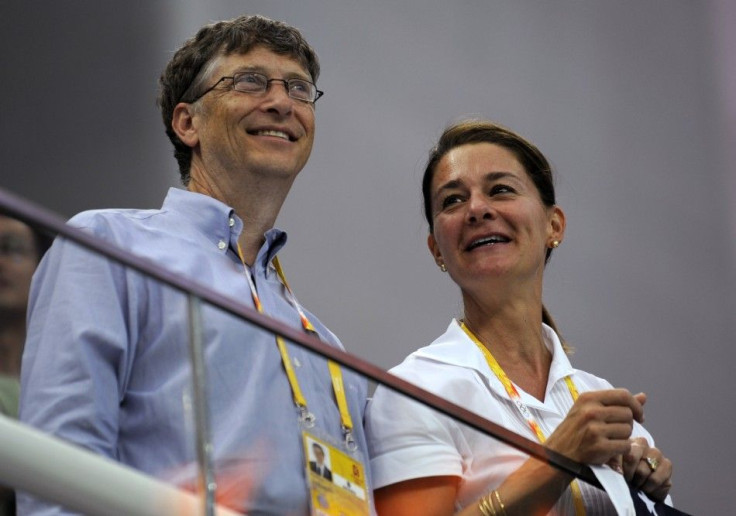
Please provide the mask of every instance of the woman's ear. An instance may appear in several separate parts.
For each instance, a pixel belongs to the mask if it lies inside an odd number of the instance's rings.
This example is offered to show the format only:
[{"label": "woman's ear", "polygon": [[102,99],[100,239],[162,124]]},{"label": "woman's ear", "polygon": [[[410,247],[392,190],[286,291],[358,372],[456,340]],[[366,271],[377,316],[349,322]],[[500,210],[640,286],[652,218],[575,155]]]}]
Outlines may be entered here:
[{"label": "woman's ear", "polygon": [[437,265],[440,266],[444,264],[444,261],[433,233],[429,233],[427,240],[427,244],[430,251]]},{"label": "woman's ear", "polygon": [[199,141],[197,129],[194,123],[194,105],[182,102],[175,106],[172,117],[172,129],[181,141],[189,147],[195,147]]},{"label": "woman's ear", "polygon": [[559,206],[555,205],[550,208],[551,211],[549,221],[548,239],[552,241],[562,242],[564,238],[566,223],[566,218],[563,210]]}]

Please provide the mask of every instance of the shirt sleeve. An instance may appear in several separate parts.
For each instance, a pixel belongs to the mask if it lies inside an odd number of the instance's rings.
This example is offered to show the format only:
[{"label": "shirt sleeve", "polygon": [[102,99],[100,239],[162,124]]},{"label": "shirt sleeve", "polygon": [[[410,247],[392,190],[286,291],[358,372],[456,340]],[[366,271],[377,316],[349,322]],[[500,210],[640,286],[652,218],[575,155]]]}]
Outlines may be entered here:
[{"label": "shirt sleeve", "polygon": [[[136,338],[128,330],[132,314],[128,312],[127,273],[121,266],[65,240],[57,239],[34,276],[29,304],[28,331],[22,366],[20,420],[45,432],[111,458],[115,459],[118,430],[118,414],[130,357],[128,342]],[[69,514],[20,492],[18,502],[18,514]]]},{"label": "shirt sleeve", "polygon": [[417,402],[383,387],[378,387],[373,398],[369,403],[366,414],[366,429],[374,487],[378,488],[411,479],[435,476],[463,476],[463,458],[458,450],[462,447],[455,442],[460,433],[452,420]]}]

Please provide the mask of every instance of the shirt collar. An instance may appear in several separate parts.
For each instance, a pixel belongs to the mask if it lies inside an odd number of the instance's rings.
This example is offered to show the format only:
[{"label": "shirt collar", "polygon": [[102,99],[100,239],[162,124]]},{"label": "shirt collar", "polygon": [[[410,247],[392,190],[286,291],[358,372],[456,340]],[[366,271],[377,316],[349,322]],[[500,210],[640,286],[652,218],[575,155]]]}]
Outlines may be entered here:
[{"label": "shirt collar", "polygon": [[[486,379],[491,388],[503,397],[507,397],[504,387],[489,367],[482,352],[478,348],[461,327],[457,320],[453,319],[446,332],[429,346],[422,348],[414,353],[413,356],[473,370]],[[547,395],[555,383],[574,373],[574,370],[562,347],[560,340],[552,328],[543,323],[542,326],[544,342],[547,347],[552,353],[552,358],[546,391]],[[523,393],[524,399],[530,405],[542,405],[539,401],[534,398]]]},{"label": "shirt collar", "polygon": [[285,246],[287,239],[287,233],[277,228],[273,228],[264,233],[265,242],[259,251],[256,260],[263,268],[268,268],[276,254]]},{"label": "shirt collar", "polygon": [[[230,206],[210,196],[177,188],[170,188],[164,201],[162,211],[181,214],[181,219],[197,233],[211,244],[213,248],[225,254],[230,247],[237,250],[237,241],[243,230],[244,225],[242,220]],[[264,234],[265,241],[256,258],[256,263],[265,269],[271,261],[286,243],[287,237],[285,232],[277,228],[272,228]]]},{"label": "shirt collar", "polygon": [[562,344],[558,336],[552,328],[543,323],[542,326],[545,344],[552,353],[552,361],[550,368],[548,383],[548,392],[552,385],[568,376],[573,375],[575,371],[570,362],[568,356],[563,349]]}]

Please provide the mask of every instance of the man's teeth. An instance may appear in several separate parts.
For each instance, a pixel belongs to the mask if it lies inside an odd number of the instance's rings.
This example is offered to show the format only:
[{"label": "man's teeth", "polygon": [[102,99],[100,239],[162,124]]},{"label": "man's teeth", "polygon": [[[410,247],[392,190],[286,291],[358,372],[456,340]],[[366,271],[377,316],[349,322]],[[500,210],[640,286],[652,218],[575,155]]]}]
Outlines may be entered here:
[{"label": "man's teeth", "polygon": [[283,132],[274,130],[261,130],[257,132],[257,134],[263,136],[272,136],[281,138],[286,140],[290,140],[289,135]]}]

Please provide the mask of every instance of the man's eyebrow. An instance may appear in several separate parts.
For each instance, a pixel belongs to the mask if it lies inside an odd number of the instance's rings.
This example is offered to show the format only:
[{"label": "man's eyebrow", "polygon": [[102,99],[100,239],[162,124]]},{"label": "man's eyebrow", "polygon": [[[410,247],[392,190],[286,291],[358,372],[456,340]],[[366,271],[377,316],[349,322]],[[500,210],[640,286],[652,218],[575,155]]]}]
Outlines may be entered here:
[{"label": "man's eyebrow", "polygon": [[[248,72],[254,72],[262,74],[269,78],[271,78],[268,70],[262,66],[256,65],[243,65],[232,71],[231,75]],[[293,71],[283,73],[285,79],[289,80],[292,79],[300,79],[312,82],[312,80],[308,73],[301,71]]]}]

